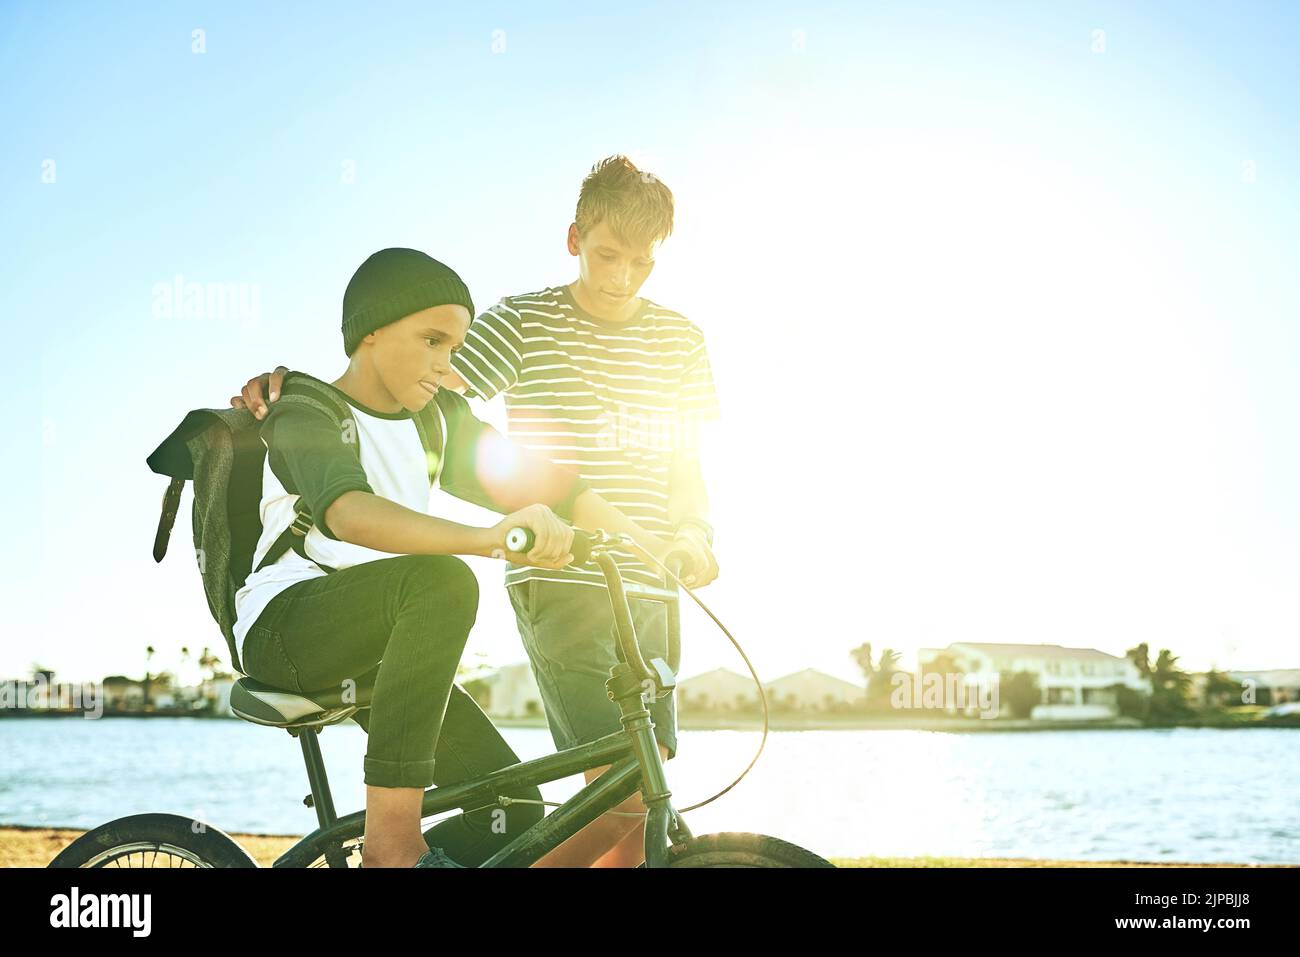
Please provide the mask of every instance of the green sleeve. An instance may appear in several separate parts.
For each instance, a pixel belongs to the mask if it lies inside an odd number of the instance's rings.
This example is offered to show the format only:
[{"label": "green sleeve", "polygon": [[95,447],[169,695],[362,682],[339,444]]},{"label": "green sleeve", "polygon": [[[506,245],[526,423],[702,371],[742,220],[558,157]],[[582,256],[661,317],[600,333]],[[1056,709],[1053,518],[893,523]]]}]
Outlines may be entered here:
[{"label": "green sleeve", "polygon": [[268,417],[261,427],[261,435],[268,448],[268,463],[273,473],[287,491],[301,496],[317,527],[329,538],[338,540],[323,519],[330,504],[346,492],[355,490],[373,493],[360,462],[354,430],[346,434],[328,414],[292,402],[285,397],[270,406]]}]

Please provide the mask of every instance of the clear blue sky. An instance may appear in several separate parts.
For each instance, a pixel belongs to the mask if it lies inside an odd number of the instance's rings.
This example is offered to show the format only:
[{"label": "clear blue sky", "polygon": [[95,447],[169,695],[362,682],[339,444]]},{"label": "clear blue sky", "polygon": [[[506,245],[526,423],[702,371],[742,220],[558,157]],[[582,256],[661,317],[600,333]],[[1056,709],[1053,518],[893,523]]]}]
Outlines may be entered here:
[{"label": "clear blue sky", "polygon": [[[1160,3],[494,4],[438,9],[429,4],[67,3],[0,7],[1,273],[11,425],[5,431],[5,627],[0,676],[18,675],[37,659],[68,679],[141,672],[146,643],[170,667],[181,645],[222,647],[189,560],[184,516],[162,567],[148,557],[163,481],[143,459],[189,408],[224,404],[246,377],[280,363],[333,377],[343,369],[339,301],[352,270],[378,247],[414,245],[454,265],[480,303],[575,277],[563,241],[582,174],[602,155],[630,151],[675,190],[679,223],[643,293],[696,319],[708,338],[726,416],[711,470],[723,578],[706,592],[769,678],[809,665],[852,678],[848,649],[866,640],[905,651],[956,640],[1044,641],[1122,651],[1139,640],[1175,650],[1190,667],[1300,667],[1300,313],[1295,264],[1300,217],[1298,18],[1293,5]],[[496,567],[482,562],[484,606],[470,649],[496,662],[523,659]],[[159,297],[177,280],[237,291],[215,315],[189,315]],[[738,665],[701,619],[692,619],[686,671]]]}]

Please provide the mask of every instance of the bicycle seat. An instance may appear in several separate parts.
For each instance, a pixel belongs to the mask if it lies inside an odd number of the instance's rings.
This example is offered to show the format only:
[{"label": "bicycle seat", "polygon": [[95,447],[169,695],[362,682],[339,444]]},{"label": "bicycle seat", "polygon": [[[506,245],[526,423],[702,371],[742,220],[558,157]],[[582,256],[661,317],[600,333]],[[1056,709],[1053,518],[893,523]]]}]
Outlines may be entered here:
[{"label": "bicycle seat", "polygon": [[231,689],[230,706],[233,713],[244,720],[263,725],[283,728],[322,727],[342,721],[361,709],[369,707],[378,666],[373,670],[357,678],[354,685],[347,681],[336,687],[318,691],[298,692],[277,687],[246,677],[237,680]]}]

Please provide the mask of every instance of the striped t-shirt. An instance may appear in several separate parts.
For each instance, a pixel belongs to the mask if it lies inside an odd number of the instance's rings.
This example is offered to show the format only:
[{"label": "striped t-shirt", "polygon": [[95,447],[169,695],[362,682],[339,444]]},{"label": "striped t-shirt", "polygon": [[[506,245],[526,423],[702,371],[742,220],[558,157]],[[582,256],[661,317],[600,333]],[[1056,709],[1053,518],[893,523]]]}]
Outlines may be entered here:
[{"label": "striped t-shirt", "polygon": [[[703,336],[699,328],[678,313],[644,299],[635,317],[624,323],[604,322],[581,310],[565,286],[505,298],[476,318],[452,364],[474,395],[487,399],[504,392],[508,415],[508,434],[517,444],[542,453],[559,465],[575,468],[598,494],[650,532],[670,538],[674,530],[668,512],[670,470],[674,449],[694,447],[698,423],[718,417],[719,410]],[[507,585],[534,579],[604,584],[596,568],[540,569],[511,563],[507,569]],[[660,576],[626,552],[616,555],[626,579],[650,584],[662,581]]]}]

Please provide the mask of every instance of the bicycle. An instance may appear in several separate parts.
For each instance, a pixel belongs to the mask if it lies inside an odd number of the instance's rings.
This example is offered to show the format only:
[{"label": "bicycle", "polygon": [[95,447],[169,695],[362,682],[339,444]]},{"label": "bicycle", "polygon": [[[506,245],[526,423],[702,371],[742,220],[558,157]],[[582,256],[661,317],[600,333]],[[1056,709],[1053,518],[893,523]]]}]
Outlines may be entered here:
[{"label": "bicycle", "polygon": [[[808,850],[767,835],[729,832],[694,837],[673,805],[645,697],[672,694],[680,658],[680,607],[675,583],[681,566],[670,562],[662,588],[637,585],[630,594],[639,599],[666,603],[669,660],[642,658],[628,602],[628,591],[611,551],[631,544],[623,536],[575,532],[575,561],[594,560],[605,577],[615,618],[618,659],[605,686],[619,706],[623,730],[579,746],[492,772],[477,780],[426,789],[422,802],[421,819],[458,809],[466,811],[510,804],[504,794],[520,787],[533,787],[609,764],[606,771],[483,863],[481,867],[527,867],[640,789],[645,807],[645,867],[833,867],[828,861]],[[300,742],[311,791],[303,802],[315,810],[319,826],[278,857],[271,867],[348,867],[360,851],[365,827],[365,810],[337,817],[318,741],[319,732],[369,706],[377,667],[351,688],[299,694],[242,677],[231,692],[231,709],[244,720],[286,730]],[[167,813],[143,813],[120,818],[91,829],[60,852],[48,866],[52,868],[112,867],[260,867],[256,860],[226,832],[191,817]],[[511,530],[507,547],[524,553],[531,548],[531,531],[519,528]]]}]

